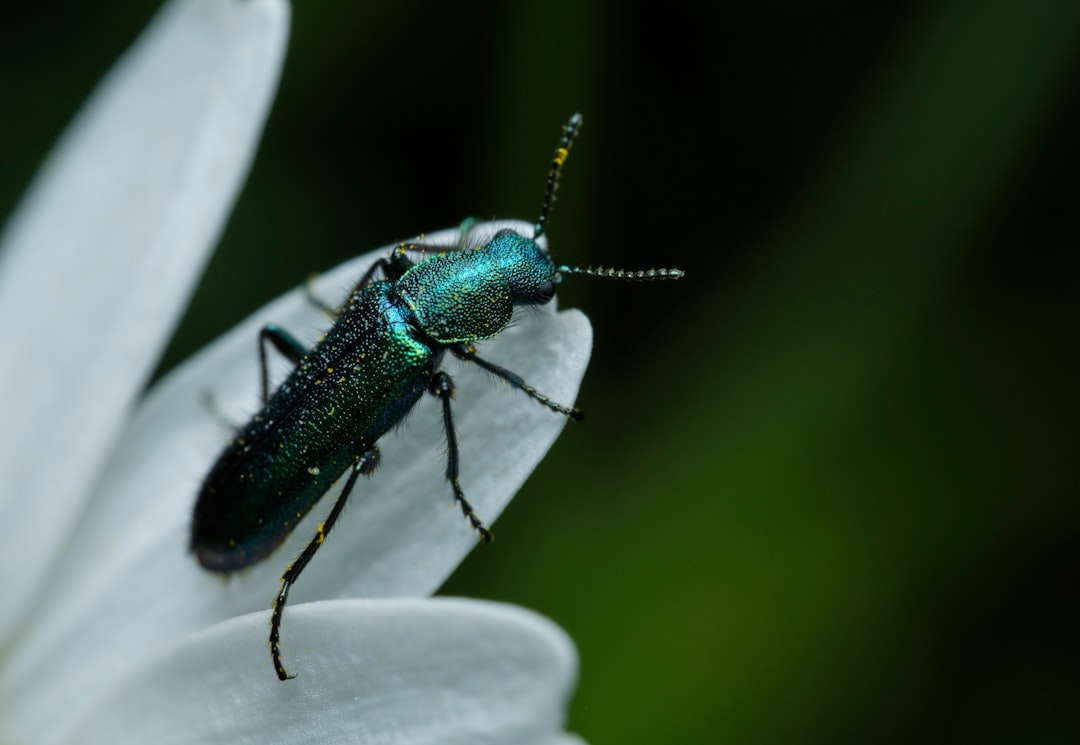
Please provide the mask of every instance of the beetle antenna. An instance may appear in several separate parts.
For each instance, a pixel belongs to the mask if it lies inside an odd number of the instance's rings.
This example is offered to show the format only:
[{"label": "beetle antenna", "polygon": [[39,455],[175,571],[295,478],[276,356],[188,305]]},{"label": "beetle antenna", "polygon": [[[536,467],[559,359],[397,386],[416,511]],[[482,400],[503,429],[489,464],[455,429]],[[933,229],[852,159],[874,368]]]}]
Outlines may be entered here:
[{"label": "beetle antenna", "polygon": [[[576,112],[563,127],[563,132],[553,158],[548,172],[544,198],[540,215],[534,227],[534,240],[544,234],[547,220],[554,202],[560,174],[583,122],[581,114]],[[628,281],[641,282],[683,278],[684,274],[682,270],[675,268],[660,268],[636,271],[599,267],[572,267],[564,265],[558,267],[557,274],[561,276],[579,274]]]},{"label": "beetle antenna", "polygon": [[547,220],[553,204],[561,170],[569,154],[570,150],[583,122],[583,118],[580,113],[575,113],[563,127],[563,133],[548,172],[544,198],[540,215],[534,227],[534,240],[544,235]]},{"label": "beetle antenna", "polygon": [[675,268],[660,268],[635,271],[601,267],[572,267],[564,265],[558,267],[557,272],[561,276],[579,274],[627,281],[642,282],[681,278],[685,275],[682,270]]}]

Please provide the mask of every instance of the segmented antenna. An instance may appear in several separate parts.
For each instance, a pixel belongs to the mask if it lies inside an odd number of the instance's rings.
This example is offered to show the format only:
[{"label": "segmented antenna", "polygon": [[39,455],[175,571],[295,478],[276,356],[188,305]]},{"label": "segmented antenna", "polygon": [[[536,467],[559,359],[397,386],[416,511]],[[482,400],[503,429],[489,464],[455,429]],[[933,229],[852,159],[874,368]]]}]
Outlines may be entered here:
[{"label": "segmented antenna", "polygon": [[562,168],[568,156],[573,143],[583,122],[583,118],[579,113],[575,113],[563,128],[563,134],[560,140],[548,172],[544,198],[540,215],[534,227],[533,240],[538,238],[544,234],[548,217],[553,203],[558,184],[558,179]]},{"label": "segmented antenna", "polygon": [[[583,117],[576,112],[563,127],[563,133],[548,172],[544,198],[540,215],[534,227],[534,240],[544,234],[547,220],[553,204],[560,174],[575,139],[583,122]],[[682,278],[685,274],[682,270],[674,268],[660,268],[636,271],[599,267],[572,267],[564,265],[558,267],[556,282],[564,275],[579,274],[637,282],[643,282]]]},{"label": "segmented antenna", "polygon": [[682,270],[674,268],[660,268],[635,271],[611,268],[597,267],[572,267],[563,265],[558,267],[557,271],[559,275],[580,274],[626,281],[643,282],[682,278],[685,274]]}]

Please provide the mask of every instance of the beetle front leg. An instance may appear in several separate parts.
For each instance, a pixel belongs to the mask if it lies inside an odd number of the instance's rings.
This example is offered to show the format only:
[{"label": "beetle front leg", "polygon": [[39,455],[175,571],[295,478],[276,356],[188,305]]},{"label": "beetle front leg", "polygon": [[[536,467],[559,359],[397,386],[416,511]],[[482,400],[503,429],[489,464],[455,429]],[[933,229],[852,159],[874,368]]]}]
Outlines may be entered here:
[{"label": "beetle front leg", "polygon": [[579,421],[584,418],[584,413],[575,407],[569,407],[554,401],[525,382],[523,378],[515,373],[503,367],[485,360],[477,356],[472,345],[458,344],[450,348],[452,353],[463,361],[473,363],[490,373],[500,378],[551,410],[567,417],[572,420]]}]

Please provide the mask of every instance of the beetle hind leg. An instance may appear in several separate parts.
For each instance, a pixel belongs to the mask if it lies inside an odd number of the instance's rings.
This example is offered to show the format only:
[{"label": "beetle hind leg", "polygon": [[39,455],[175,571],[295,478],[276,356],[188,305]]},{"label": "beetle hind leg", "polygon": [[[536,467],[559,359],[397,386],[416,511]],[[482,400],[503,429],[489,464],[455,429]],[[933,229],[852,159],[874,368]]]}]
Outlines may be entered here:
[{"label": "beetle hind leg", "polygon": [[296,677],[287,672],[282,661],[280,646],[280,635],[283,613],[291,586],[295,583],[307,565],[321,546],[343,510],[347,500],[360,475],[371,475],[379,461],[379,448],[371,447],[357,456],[355,464],[351,468],[346,482],[327,517],[318,527],[315,535],[302,552],[288,567],[281,578],[281,587],[275,599],[271,616],[269,642],[272,662],[279,680],[284,681]]}]

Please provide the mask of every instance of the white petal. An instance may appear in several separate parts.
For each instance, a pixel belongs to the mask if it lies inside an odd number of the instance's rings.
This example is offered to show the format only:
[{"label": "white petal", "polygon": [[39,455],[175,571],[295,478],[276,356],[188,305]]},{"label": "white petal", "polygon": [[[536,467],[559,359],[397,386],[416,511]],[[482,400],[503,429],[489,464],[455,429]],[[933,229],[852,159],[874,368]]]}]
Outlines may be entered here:
[{"label": "white petal", "polygon": [[[128,673],[162,645],[225,618],[270,606],[285,566],[314,534],[315,515],[302,524],[281,550],[261,564],[226,581],[201,570],[186,549],[191,514],[198,487],[228,435],[205,407],[203,396],[211,392],[230,419],[241,421],[258,407],[257,330],[271,320],[313,340],[328,322],[298,290],[269,305],[163,380],[147,398],[120,442],[39,608],[33,634],[17,647],[0,675],[0,694],[21,714],[21,702],[43,693],[67,707],[79,701],[82,693]],[[380,441],[384,462],[373,478],[361,480],[344,516],[293,592],[292,600],[350,595],[423,595],[435,590],[477,541],[456,507],[445,479],[442,425],[435,400],[423,401],[408,425]],[[458,388],[455,406],[462,457],[462,482],[479,513],[492,522],[550,446],[566,421],[478,369],[455,371]],[[572,404],[584,372],[591,344],[591,329],[582,313],[545,311],[529,314],[481,350],[487,359],[502,363],[557,400]],[[385,249],[349,263],[320,278],[320,296],[338,299],[375,259],[388,255]],[[525,223],[492,223],[492,230],[505,225],[529,230]],[[457,235],[454,230],[429,236],[429,241]],[[322,515],[331,507],[329,498],[315,512]],[[42,720],[26,730],[49,726]]]},{"label": "white petal", "polygon": [[169,744],[370,743],[405,745],[499,743],[530,745],[581,742],[563,734],[566,706],[576,675],[576,653],[564,633],[545,619],[515,607],[451,599],[432,600],[332,601],[290,608],[290,666],[298,678],[282,683],[273,674],[265,644],[266,612],[232,619],[172,648],[107,695],[71,731],[71,742],[114,745],[124,742]]},{"label": "white petal", "polygon": [[10,568],[18,556],[19,572],[7,571],[0,613],[0,637],[8,634],[76,514],[77,507],[166,341],[219,234],[250,163],[279,74],[288,27],[288,6],[280,0],[179,0],[168,5],[99,86],[58,145],[5,231],[0,262],[0,335],[0,390],[5,393],[0,429],[0,524],[4,529],[2,564]]}]

